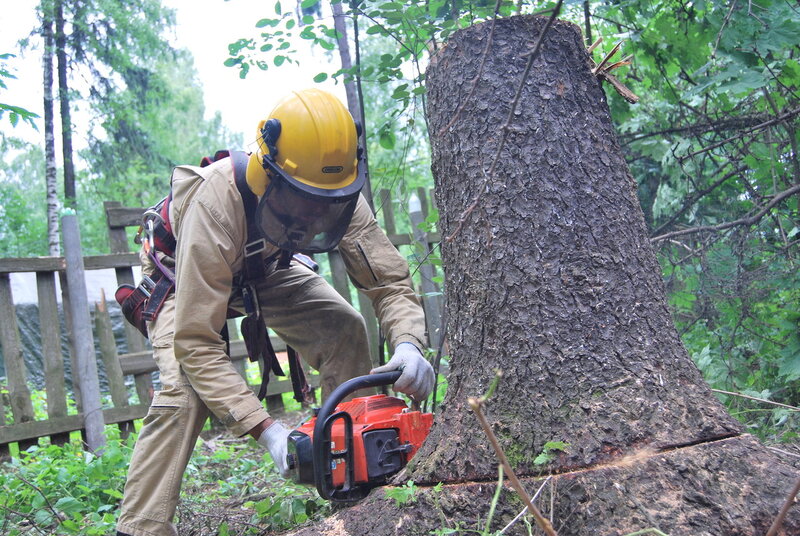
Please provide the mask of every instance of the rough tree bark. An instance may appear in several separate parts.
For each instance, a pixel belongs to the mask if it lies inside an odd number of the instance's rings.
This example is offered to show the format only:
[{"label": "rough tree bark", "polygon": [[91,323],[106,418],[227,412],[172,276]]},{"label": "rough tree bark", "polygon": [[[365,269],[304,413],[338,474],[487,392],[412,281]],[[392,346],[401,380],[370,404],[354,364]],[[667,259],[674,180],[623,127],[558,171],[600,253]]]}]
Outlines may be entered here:
[{"label": "rough tree bark", "polygon": [[[488,176],[532,45],[547,20],[526,15],[482,24],[457,32],[434,59],[427,73],[433,165],[442,236],[454,236],[442,245],[451,355],[448,393],[428,439],[404,475],[421,486],[444,482],[452,485],[419,491],[417,503],[398,510],[380,491],[312,530],[344,534],[425,534],[437,527],[482,528],[498,464],[465,399],[485,393],[497,368],[504,374],[486,412],[515,470],[524,476],[531,493],[547,475],[554,525],[560,535],[626,534],[654,527],[668,535],[764,535],[796,480],[797,469],[778,459],[747,434],[714,397],[681,343],[668,311],[660,270],[649,242],[635,187],[616,140],[603,91],[591,71],[578,27],[558,21],[550,30],[520,95],[494,173]],[[510,491],[502,493],[494,528],[499,528],[522,507]],[[543,468],[533,462],[548,441],[564,441],[569,447]],[[781,534],[799,534],[800,512],[795,507]],[[491,44],[482,74],[480,60],[489,38]],[[526,533],[519,525],[511,533]]]}]

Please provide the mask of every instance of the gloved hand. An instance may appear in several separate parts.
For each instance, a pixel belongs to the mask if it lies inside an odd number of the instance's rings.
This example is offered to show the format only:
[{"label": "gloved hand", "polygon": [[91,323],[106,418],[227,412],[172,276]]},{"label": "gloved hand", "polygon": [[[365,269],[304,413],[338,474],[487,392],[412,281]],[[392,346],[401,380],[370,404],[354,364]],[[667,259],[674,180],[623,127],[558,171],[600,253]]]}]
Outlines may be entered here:
[{"label": "gloved hand", "polygon": [[269,452],[277,469],[284,478],[289,477],[289,471],[287,459],[287,441],[290,431],[278,422],[276,421],[264,430],[257,441],[262,446],[266,448]]},{"label": "gloved hand", "polygon": [[375,368],[370,371],[371,374],[402,370],[402,374],[393,386],[394,390],[408,395],[418,402],[426,399],[433,389],[435,382],[435,375],[432,366],[422,355],[415,345],[408,343],[400,343],[396,348],[394,354],[388,363],[380,367]]}]

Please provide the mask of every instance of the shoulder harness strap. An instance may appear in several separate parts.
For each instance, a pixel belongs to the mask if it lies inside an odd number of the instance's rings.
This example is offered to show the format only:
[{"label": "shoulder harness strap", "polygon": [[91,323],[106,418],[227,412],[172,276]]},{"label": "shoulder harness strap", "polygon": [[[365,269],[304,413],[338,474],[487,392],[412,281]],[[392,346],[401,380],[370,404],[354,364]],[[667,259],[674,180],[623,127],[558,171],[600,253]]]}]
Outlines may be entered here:
[{"label": "shoulder harness strap", "polygon": [[[242,198],[246,218],[247,234],[245,245],[243,268],[239,283],[245,308],[246,317],[242,322],[242,333],[251,362],[262,359],[262,380],[258,395],[260,401],[266,397],[270,370],[277,376],[286,376],[280,366],[261,314],[256,286],[259,281],[263,280],[265,273],[264,261],[261,254],[266,249],[266,243],[256,223],[257,196],[250,190],[246,180],[246,170],[249,157],[246,153],[233,150],[230,154],[236,186]],[[287,352],[289,357],[290,371],[295,400],[302,403],[306,401],[310,390],[297,353],[294,349],[287,347]],[[281,251],[279,255],[278,268],[288,268],[293,253],[287,251]]]}]

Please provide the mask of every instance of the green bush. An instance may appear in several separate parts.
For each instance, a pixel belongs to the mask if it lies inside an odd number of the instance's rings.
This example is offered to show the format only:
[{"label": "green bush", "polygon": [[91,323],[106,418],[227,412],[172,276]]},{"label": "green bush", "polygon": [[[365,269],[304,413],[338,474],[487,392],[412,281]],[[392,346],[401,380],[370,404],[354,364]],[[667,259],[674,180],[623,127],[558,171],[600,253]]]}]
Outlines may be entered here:
[{"label": "green bush", "polygon": [[113,533],[118,505],[121,496],[134,439],[120,440],[115,430],[109,426],[106,448],[98,455],[84,451],[79,444],[72,442],[62,445],[34,446],[0,467],[0,510],[4,511],[0,533],[11,536],[29,533],[34,526],[38,533],[98,535]]}]

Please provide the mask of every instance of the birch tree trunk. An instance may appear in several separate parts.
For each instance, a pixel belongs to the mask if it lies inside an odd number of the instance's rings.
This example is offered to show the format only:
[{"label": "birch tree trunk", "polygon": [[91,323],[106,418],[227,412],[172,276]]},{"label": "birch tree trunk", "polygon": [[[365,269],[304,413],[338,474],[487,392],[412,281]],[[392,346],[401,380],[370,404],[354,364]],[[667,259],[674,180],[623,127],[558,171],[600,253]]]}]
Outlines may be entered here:
[{"label": "birch tree trunk", "polygon": [[45,167],[47,218],[47,231],[49,255],[54,256],[60,256],[59,221],[59,203],[57,191],[57,172],[54,125],[53,84],[53,57],[55,48],[53,29],[53,8],[51,0],[44,0],[42,4],[42,31],[44,43],[43,60],[43,84],[45,148]]}]

